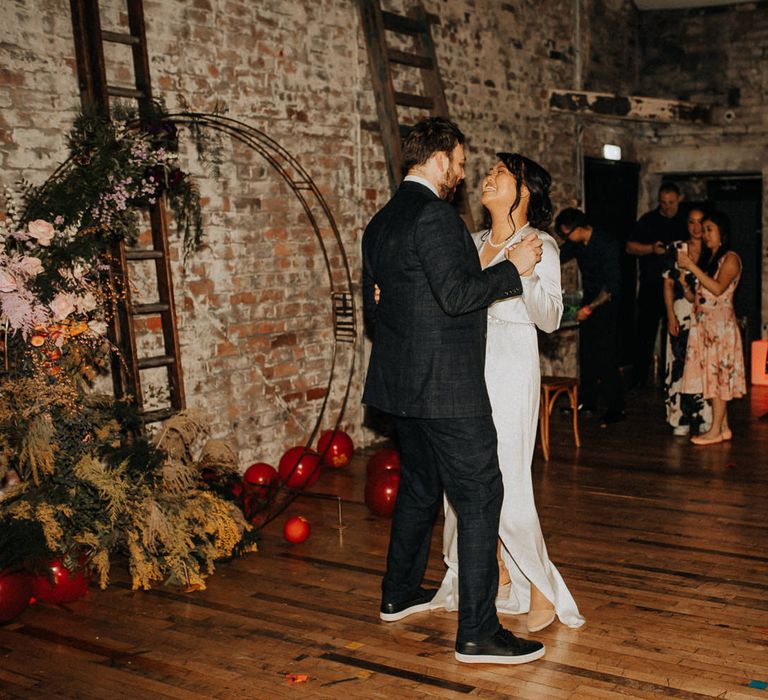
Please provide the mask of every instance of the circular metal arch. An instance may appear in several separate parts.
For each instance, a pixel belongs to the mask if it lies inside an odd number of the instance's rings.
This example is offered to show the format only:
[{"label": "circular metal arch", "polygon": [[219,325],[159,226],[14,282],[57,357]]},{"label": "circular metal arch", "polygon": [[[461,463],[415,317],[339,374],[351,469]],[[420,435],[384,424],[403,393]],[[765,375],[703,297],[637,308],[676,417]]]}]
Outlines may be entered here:
[{"label": "circular metal arch", "polygon": [[[322,251],[331,293],[330,299],[334,328],[334,344],[330,370],[323,401],[301,455],[293,466],[291,473],[297,468],[300,460],[310,452],[321,427],[333,388],[344,382],[339,410],[328,426],[334,431],[338,430],[349,398],[355,363],[358,336],[355,305],[350,268],[339,231],[327,202],[306,170],[284,147],[263,132],[239,120],[216,114],[183,111],[169,114],[163,120],[192,129],[206,127],[217,133],[227,135],[258,152],[280,176],[298,199],[320,245]],[[301,492],[281,486],[270,498],[258,526],[262,527],[281,513]],[[334,259],[340,260],[341,264],[333,264]]]},{"label": "circular metal arch", "polygon": [[[162,120],[191,129],[207,128],[217,133],[227,135],[259,153],[281,177],[298,199],[320,245],[322,251],[331,292],[330,300],[334,329],[334,342],[330,370],[323,401],[302,452],[290,472],[295,470],[303,457],[310,452],[321,426],[333,389],[337,386],[340,403],[338,412],[328,425],[332,431],[338,430],[348,401],[355,364],[358,334],[357,329],[356,310],[349,264],[339,231],[328,205],[315,183],[300,163],[281,145],[263,132],[241,121],[218,114],[181,111],[162,116]],[[257,526],[262,527],[281,513],[301,492],[282,485],[271,493]],[[72,164],[71,157],[60,165],[41,187],[41,192],[45,192]],[[136,121],[128,125],[140,128],[140,122]],[[334,260],[340,260],[341,264],[334,264]],[[338,386],[344,381],[343,390]]]}]

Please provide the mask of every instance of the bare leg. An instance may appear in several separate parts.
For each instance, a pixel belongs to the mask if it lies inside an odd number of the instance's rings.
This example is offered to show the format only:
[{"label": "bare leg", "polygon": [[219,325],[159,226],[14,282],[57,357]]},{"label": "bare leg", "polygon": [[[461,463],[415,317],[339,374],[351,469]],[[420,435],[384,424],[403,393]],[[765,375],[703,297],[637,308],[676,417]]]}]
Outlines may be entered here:
[{"label": "bare leg", "polygon": [[537,587],[531,583],[531,592],[530,597],[531,599],[530,610],[554,610],[554,604],[546,598],[542,592]]},{"label": "bare leg", "polygon": [[724,441],[731,440],[732,438],[732,432],[730,428],[727,409],[727,402],[724,402],[724,414],[721,431]]},{"label": "bare leg", "polygon": [[509,584],[511,580],[509,573],[502,559],[501,552],[501,541],[499,538],[497,548],[497,559],[499,570],[499,587]]},{"label": "bare leg", "polygon": [[713,420],[710,429],[706,432],[696,437],[690,439],[693,444],[706,444],[722,441],[724,432],[730,433],[727,415],[727,402],[718,397],[712,397]]},{"label": "bare leg", "polygon": [[538,631],[543,629],[553,622],[555,618],[555,611],[554,604],[546,598],[542,592],[535,586],[531,582],[530,607],[527,619],[527,627],[530,632]]}]

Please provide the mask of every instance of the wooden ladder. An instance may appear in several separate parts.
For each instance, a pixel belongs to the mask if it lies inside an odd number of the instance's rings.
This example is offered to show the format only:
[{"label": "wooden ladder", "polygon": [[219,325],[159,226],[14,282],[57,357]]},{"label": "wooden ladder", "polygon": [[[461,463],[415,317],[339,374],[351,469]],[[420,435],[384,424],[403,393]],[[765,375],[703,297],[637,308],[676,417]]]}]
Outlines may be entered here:
[{"label": "wooden ladder", "polygon": [[[406,16],[382,10],[379,0],[358,0],[367,49],[377,107],[378,121],[384,149],[390,186],[394,194],[403,176],[403,161],[401,149],[401,140],[412,127],[399,121],[397,106],[427,110],[431,116],[450,117],[429,25],[439,23],[439,17],[426,13],[421,5],[414,6]],[[419,69],[423,88],[422,94],[400,92],[394,89],[392,63]],[[463,182],[455,193],[454,203],[471,232],[474,227],[465,187]],[[404,38],[412,44],[414,50],[406,51],[388,46],[387,32]]]},{"label": "wooden ladder", "polygon": [[[149,207],[152,241],[152,248],[128,249],[122,241],[114,245],[111,251],[110,283],[122,293],[111,316],[108,332],[110,339],[121,352],[112,354],[112,373],[115,395],[119,398],[132,395],[144,424],[168,418],[185,407],[185,399],[169,256],[167,216],[164,198],[160,197],[156,204]],[[110,115],[110,98],[124,98],[137,100],[140,118],[144,118],[151,112],[152,96],[142,0],[126,0],[128,24],[126,32],[104,31],[101,26],[98,0],[70,0],[81,101],[83,105],[94,105],[106,114]],[[131,48],[135,87],[127,87],[108,84],[104,53],[104,42],[127,45]],[[134,317],[160,316],[165,351],[161,355],[139,358],[137,353]],[[155,261],[157,303],[137,304],[132,302],[130,284],[130,262]],[[164,366],[167,370],[170,403],[168,407],[150,411],[144,410],[141,371]]]}]

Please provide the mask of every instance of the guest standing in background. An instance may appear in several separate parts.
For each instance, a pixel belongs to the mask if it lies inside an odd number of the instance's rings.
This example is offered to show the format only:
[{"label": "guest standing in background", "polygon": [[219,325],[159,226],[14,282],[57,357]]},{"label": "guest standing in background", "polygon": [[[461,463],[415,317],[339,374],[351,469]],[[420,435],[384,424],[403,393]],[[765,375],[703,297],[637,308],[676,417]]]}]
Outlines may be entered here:
[{"label": "guest standing in background", "polygon": [[[665,395],[666,419],[676,436],[694,435],[708,430],[711,423],[711,404],[699,394],[687,394],[682,392],[682,380],[689,334],[693,313],[693,305],[686,296],[686,288],[691,296],[697,278],[690,272],[681,271],[675,260],[663,274],[664,294],[668,328],[664,387]],[[703,206],[695,205],[688,209],[688,239],[684,242],[675,242],[674,249],[684,249],[692,262],[698,263],[702,253],[702,224],[705,214]]]},{"label": "guest standing in background", "polygon": [[639,258],[639,283],[638,287],[635,350],[633,369],[633,386],[644,386],[647,382],[660,322],[665,315],[662,278],[668,244],[674,241],[684,240],[687,236],[687,219],[680,206],[681,197],[679,188],[673,183],[663,183],[658,192],[659,206],[641,217],[638,221],[632,235],[626,245],[626,252]]},{"label": "guest standing in background", "polygon": [[593,226],[588,216],[578,209],[569,208],[560,212],[555,221],[555,230],[567,240],[560,250],[560,261],[565,262],[576,257],[582,279],[584,305],[577,312],[576,319],[579,323],[580,402],[582,411],[596,411],[600,392],[606,403],[606,411],[601,420],[601,427],[624,419],[624,405],[622,385],[618,364],[618,322],[621,286],[621,249],[619,241],[606,232]]},{"label": "guest standing in background", "polygon": [[727,413],[727,405],[730,400],[743,396],[746,392],[745,371],[742,342],[733,306],[733,297],[741,275],[741,261],[738,255],[730,249],[730,226],[728,218],[724,214],[715,212],[706,216],[703,221],[703,236],[706,249],[698,265],[682,249],[677,255],[679,268],[692,272],[698,282],[690,298],[694,305],[694,315],[689,337],[682,386],[683,393],[701,394],[712,402],[712,424],[707,432],[691,438],[691,442],[698,445],[707,445],[729,440],[732,436]]}]

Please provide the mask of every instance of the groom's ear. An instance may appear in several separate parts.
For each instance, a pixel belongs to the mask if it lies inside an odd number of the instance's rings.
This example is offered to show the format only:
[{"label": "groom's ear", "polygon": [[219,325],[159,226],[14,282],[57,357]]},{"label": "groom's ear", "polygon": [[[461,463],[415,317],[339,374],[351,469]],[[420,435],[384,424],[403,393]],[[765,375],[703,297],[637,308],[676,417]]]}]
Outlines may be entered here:
[{"label": "groom's ear", "polygon": [[450,164],[450,158],[449,154],[443,151],[438,151],[433,154],[432,159],[434,159],[434,163],[437,168],[441,173],[446,171]]}]

